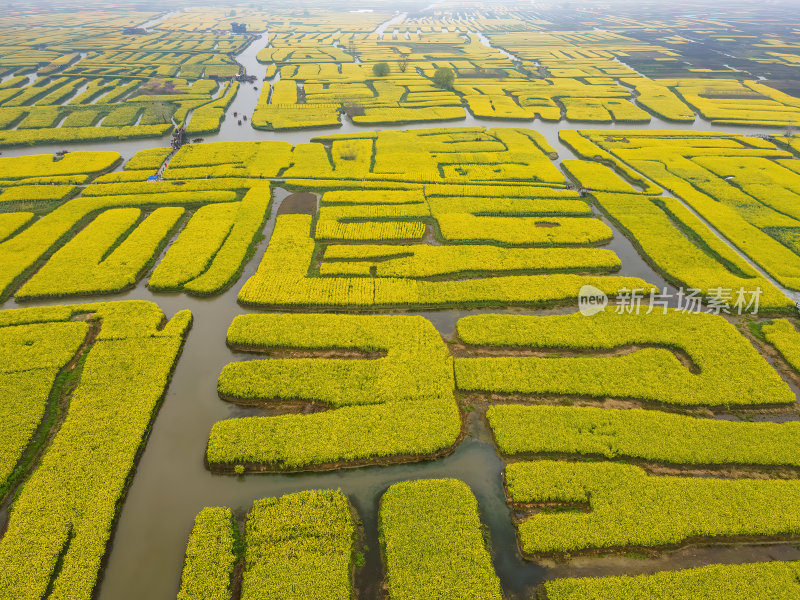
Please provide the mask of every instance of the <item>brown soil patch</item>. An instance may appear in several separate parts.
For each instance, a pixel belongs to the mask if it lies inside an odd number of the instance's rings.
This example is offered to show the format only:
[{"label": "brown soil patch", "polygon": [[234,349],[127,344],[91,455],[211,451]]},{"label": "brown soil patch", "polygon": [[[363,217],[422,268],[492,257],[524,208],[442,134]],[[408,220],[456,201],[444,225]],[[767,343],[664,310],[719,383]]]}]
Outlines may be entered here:
[{"label": "brown soil patch", "polygon": [[316,195],[310,192],[298,192],[289,195],[282,201],[277,213],[278,216],[286,214],[306,214],[315,215],[317,210],[317,199]]}]

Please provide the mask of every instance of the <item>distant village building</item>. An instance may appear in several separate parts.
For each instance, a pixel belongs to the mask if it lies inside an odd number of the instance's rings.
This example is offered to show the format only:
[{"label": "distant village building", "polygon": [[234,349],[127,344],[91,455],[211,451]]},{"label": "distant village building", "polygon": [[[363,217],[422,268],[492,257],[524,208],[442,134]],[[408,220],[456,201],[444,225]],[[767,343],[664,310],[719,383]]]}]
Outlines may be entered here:
[{"label": "distant village building", "polygon": [[246,27],[246,23],[242,23],[232,22],[231,24],[233,33],[245,33],[247,32]]}]

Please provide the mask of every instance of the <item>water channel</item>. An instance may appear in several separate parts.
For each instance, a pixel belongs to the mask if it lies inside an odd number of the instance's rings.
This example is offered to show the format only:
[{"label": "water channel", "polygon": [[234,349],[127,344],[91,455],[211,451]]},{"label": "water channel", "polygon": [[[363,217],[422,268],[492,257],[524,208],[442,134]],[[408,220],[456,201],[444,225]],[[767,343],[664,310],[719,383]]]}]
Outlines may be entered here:
[{"label": "water channel", "polygon": [[[465,481],[477,496],[484,525],[488,531],[495,566],[508,599],[531,598],[533,588],[547,578],[589,575],[643,573],[715,563],[734,563],[773,560],[800,560],[800,551],[791,543],[755,543],[731,545],[688,546],[653,559],[622,555],[577,557],[565,562],[529,562],[520,555],[502,483],[503,462],[497,455],[491,435],[480,411],[466,413],[467,436],[449,456],[428,462],[346,469],[331,472],[234,476],[212,474],[204,465],[204,452],[212,425],[219,420],[258,413],[257,409],[241,407],[221,400],[216,393],[217,378],[223,366],[232,361],[252,359],[253,355],[231,351],[225,344],[226,330],[235,316],[253,311],[236,304],[238,290],[259,264],[287,191],[276,186],[271,216],[255,257],[246,265],[241,278],[230,290],[215,298],[197,298],[179,294],[153,294],[141,281],[136,288],[118,295],[34,303],[55,304],[134,299],[155,301],[169,317],[183,309],[191,309],[195,321],[122,508],[97,596],[98,600],[174,600],[178,589],[186,544],[195,515],[205,506],[229,506],[242,517],[256,499],[308,489],[338,488],[348,495],[363,522],[366,542],[365,565],[356,575],[358,597],[364,600],[382,597],[383,570],[378,543],[377,508],[381,496],[393,482],[419,478],[452,477]],[[239,125],[232,112],[251,116],[260,92],[243,83],[218,134],[204,136],[206,142],[223,141],[285,140],[296,144],[308,141],[322,131],[266,132]],[[19,148],[3,151],[4,156],[72,150],[116,150],[126,159],[141,149],[168,145],[168,137],[161,139]],[[640,256],[628,239],[604,218],[615,234],[608,247],[621,256],[622,274],[640,277],[662,288],[667,284]],[[462,122],[446,124],[488,127],[530,127],[543,133],[559,153],[559,160],[575,156],[557,140],[561,124],[479,119],[469,115]],[[651,129],[722,131],[746,134],[779,132],[773,129],[716,127],[698,118],[693,125],[666,123],[654,117],[652,124],[585,126],[608,130]],[[425,314],[445,337],[453,336],[456,321],[464,315],[498,310],[448,310],[410,314]],[[236,59],[261,82],[267,69],[254,58],[265,43],[266,34],[261,34]],[[368,129],[405,129],[437,127],[436,123],[365,128],[345,120],[336,133],[359,132]],[[501,312],[544,314],[567,309],[545,311],[510,309]],[[13,299],[2,308],[19,307]]]}]

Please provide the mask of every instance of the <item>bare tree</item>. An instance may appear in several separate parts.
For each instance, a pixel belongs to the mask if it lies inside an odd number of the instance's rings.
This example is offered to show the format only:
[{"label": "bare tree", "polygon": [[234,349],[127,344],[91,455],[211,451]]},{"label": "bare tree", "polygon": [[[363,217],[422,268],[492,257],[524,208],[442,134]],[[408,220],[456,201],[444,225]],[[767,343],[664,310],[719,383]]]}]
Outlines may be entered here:
[{"label": "bare tree", "polygon": [[365,116],[365,111],[364,106],[355,101],[350,100],[344,103],[342,109],[345,114],[350,118],[357,116]]}]

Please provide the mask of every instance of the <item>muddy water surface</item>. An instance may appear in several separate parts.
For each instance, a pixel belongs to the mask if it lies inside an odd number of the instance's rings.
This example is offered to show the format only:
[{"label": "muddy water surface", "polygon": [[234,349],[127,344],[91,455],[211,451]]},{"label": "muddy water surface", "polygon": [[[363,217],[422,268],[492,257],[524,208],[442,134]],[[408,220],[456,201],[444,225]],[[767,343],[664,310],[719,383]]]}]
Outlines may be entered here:
[{"label": "muddy water surface", "polygon": [[[254,358],[252,354],[230,350],[224,342],[227,329],[235,315],[253,312],[236,304],[236,295],[244,280],[254,273],[266,246],[265,240],[233,289],[216,298],[194,298],[181,294],[153,294],[142,284],[129,292],[103,298],[109,300],[141,299],[156,302],[168,316],[188,307],[193,313],[195,321],[123,507],[98,595],[98,600],[173,600],[177,594],[186,543],[195,516],[204,506],[229,506],[242,517],[256,499],[315,488],[339,488],[350,497],[365,525],[366,563],[356,576],[360,599],[381,597],[383,574],[378,542],[377,511],[381,496],[392,483],[415,478],[452,477],[465,481],[477,496],[483,522],[487,529],[496,568],[508,598],[528,598],[532,589],[546,578],[572,576],[646,572],[720,562],[800,559],[800,552],[791,544],[746,545],[683,549],[651,560],[627,556],[577,558],[566,563],[525,561],[519,554],[510,511],[506,503],[502,481],[503,462],[496,454],[491,435],[480,411],[467,412],[467,436],[451,455],[429,462],[347,469],[332,472],[271,475],[249,474],[243,477],[213,474],[204,467],[204,452],[210,429],[218,420],[260,413],[258,409],[238,406],[221,400],[216,393],[217,377],[226,363]],[[453,337],[457,320],[469,314],[504,312],[522,314],[549,314],[571,312],[570,308],[546,310],[511,309],[456,310],[404,313],[420,314],[430,319],[444,337]],[[273,215],[263,229],[268,240],[277,214],[312,211],[317,201],[313,194],[292,194],[280,188],[274,191]],[[610,247],[621,255],[624,274],[639,275],[656,284],[662,281],[617,231]],[[34,304],[56,304],[70,301],[39,302]],[[20,306],[10,300],[3,308]],[[91,302],[98,298],[86,298],[75,302]]]},{"label": "muddy water surface", "polygon": [[[564,562],[529,562],[521,558],[502,484],[503,461],[497,456],[490,433],[479,410],[467,413],[467,438],[448,456],[434,461],[400,465],[367,467],[323,473],[233,476],[211,474],[204,465],[204,451],[212,425],[222,419],[258,413],[258,409],[243,407],[222,401],[216,393],[217,376],[228,362],[253,358],[252,354],[233,351],[225,345],[226,330],[236,315],[253,312],[238,305],[235,298],[242,284],[255,271],[274,227],[274,214],[312,211],[318,201],[313,194],[293,194],[277,188],[272,214],[264,229],[265,238],[234,288],[216,298],[194,298],[181,294],[153,294],[141,283],[130,292],[101,298],[107,300],[140,299],[156,302],[169,317],[179,310],[191,309],[195,320],[121,513],[97,599],[101,600],[174,600],[177,593],[186,543],[195,516],[204,506],[229,506],[242,517],[256,499],[314,488],[340,488],[349,496],[365,525],[366,564],[356,576],[360,599],[380,598],[383,575],[378,543],[377,510],[381,495],[394,482],[416,478],[453,477],[466,481],[478,498],[483,523],[487,527],[495,565],[508,598],[530,598],[531,590],[546,578],[643,573],[715,563],[800,559],[800,551],[791,543],[693,546],[647,559],[633,555],[587,556]],[[299,144],[325,132],[360,132],[370,128],[358,127],[345,118],[342,128],[276,133],[255,130],[232,114],[251,116],[261,90],[243,83],[218,134],[204,136],[206,142],[223,141],[281,140]],[[127,159],[140,150],[169,144],[169,137],[111,143],[60,145],[3,150],[4,156],[72,150],[117,150]],[[598,214],[615,233],[608,246],[622,258],[621,275],[640,277],[662,288],[666,283],[639,255],[631,243],[605,218]],[[542,132],[559,153],[557,163],[574,155],[558,142],[558,130],[579,125],[478,119],[468,115],[466,119],[445,126],[530,127]],[[456,310],[404,313],[425,315],[448,339],[454,334],[456,321],[466,315],[484,313],[551,314],[573,310],[562,308],[543,312],[523,309],[493,310]],[[655,118],[652,123],[639,125],[584,125],[596,129],[650,129],[724,131],[747,134],[778,132],[766,129],[715,127],[699,119],[692,125],[668,123]],[[254,59],[266,38],[262,33],[237,58],[261,83],[267,68]],[[382,126],[377,129],[408,129],[437,127],[437,122],[412,125]],[[35,303],[50,304],[97,301],[93,298]],[[782,420],[780,414],[751,417],[760,420]],[[19,306],[11,300],[3,308]]]}]

